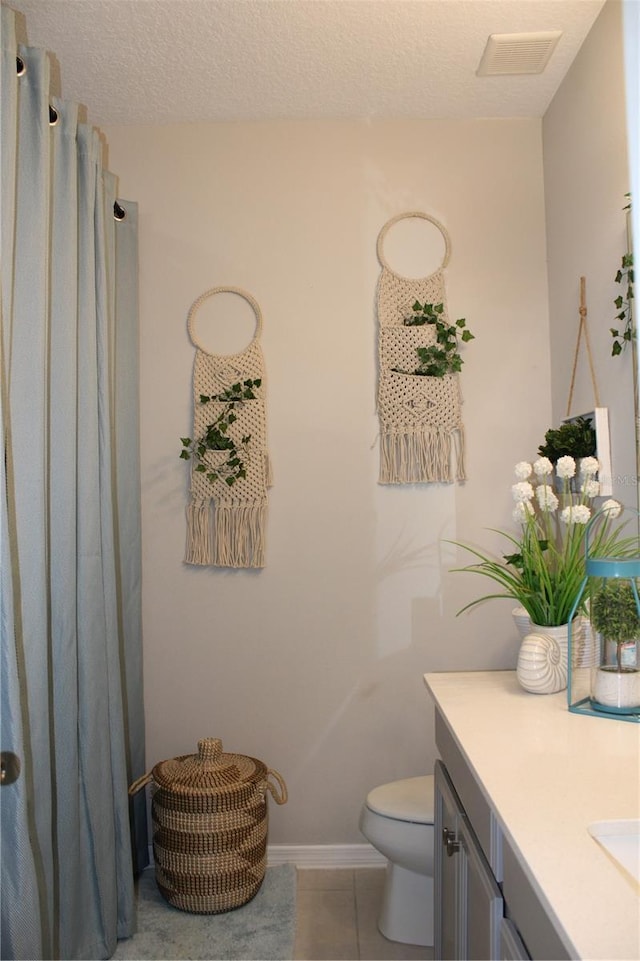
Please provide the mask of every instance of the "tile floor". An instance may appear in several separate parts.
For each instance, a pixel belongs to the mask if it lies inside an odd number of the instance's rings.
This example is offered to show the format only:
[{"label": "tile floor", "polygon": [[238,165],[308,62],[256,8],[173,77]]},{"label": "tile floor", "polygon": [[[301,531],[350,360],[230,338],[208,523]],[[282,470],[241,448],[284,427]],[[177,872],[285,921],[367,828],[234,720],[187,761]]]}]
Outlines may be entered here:
[{"label": "tile floor", "polygon": [[294,961],[402,961],[430,961],[434,958],[433,949],[397,943],[385,939],[377,928],[377,918],[385,872],[385,868],[361,868],[357,869],[324,869],[297,870],[297,916]]}]

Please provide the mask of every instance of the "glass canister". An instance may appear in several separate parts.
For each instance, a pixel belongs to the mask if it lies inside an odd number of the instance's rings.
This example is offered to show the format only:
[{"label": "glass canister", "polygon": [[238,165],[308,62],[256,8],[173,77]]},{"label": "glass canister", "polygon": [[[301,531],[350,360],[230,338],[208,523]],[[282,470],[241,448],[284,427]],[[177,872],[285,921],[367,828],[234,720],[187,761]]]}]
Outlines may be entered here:
[{"label": "glass canister", "polygon": [[590,701],[594,710],[612,714],[640,714],[640,665],[638,661],[638,652],[640,640],[640,599],[638,591],[640,580],[640,560],[594,559],[587,568],[590,618],[590,630],[595,648],[595,661],[590,670]]},{"label": "glass canister", "polygon": [[[584,577],[578,591],[569,619],[568,668],[568,707],[571,712],[640,722],[640,513],[629,508],[622,509],[635,517],[632,528],[625,523],[610,524],[621,515],[621,509],[610,519],[605,508],[587,524],[584,543],[585,557]],[[581,630],[571,630],[579,621]]]}]

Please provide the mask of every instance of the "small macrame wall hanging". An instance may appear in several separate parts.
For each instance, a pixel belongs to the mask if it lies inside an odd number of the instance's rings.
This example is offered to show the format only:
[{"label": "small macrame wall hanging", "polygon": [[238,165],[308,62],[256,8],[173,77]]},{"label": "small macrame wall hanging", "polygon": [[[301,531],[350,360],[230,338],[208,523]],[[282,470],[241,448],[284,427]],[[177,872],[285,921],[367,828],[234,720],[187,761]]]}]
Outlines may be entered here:
[{"label": "small macrame wall hanging", "polygon": [[[185,560],[188,564],[238,568],[262,568],[265,563],[265,542],[267,511],[267,488],[272,485],[271,468],[266,443],[265,368],[260,342],[262,315],[258,304],[250,294],[236,287],[216,287],[202,294],[191,306],[188,317],[188,333],[196,349],[193,372],[193,391],[194,413],[193,438],[183,438],[181,457],[191,461],[190,499],[187,508],[187,538]],[[233,355],[216,355],[205,350],[196,337],[194,324],[197,310],[206,299],[220,293],[233,293],[243,298],[252,306],[256,319],[255,335],[247,348]]]},{"label": "small macrame wall hanging", "polygon": [[[436,318],[439,323],[449,324],[445,287],[444,270],[450,258],[451,246],[448,233],[437,220],[425,213],[411,212],[392,217],[384,226],[378,235],[377,254],[382,268],[377,287],[377,311],[379,330],[378,412],[380,427],[380,459],[379,482],[383,484],[407,484],[427,482],[446,482],[465,480],[464,443],[459,377],[457,372],[436,376],[419,373],[421,352],[437,344],[437,328],[433,322],[426,323],[423,317]],[[432,275],[416,279],[403,277],[391,269],[384,256],[384,240],[389,229],[400,220],[417,217],[428,220],[440,230],[445,242],[445,254],[441,265]],[[426,309],[416,318],[416,303]]]}]

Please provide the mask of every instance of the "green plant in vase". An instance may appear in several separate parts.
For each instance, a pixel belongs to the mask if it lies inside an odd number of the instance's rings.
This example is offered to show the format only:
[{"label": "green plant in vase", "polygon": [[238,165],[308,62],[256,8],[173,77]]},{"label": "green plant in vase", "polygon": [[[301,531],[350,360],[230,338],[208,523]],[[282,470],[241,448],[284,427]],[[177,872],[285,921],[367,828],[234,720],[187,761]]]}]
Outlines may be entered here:
[{"label": "green plant in vase", "polygon": [[591,601],[591,622],[593,627],[607,641],[616,643],[616,664],[619,671],[623,671],[622,658],[623,645],[640,637],[640,620],[636,598],[630,580],[616,578],[607,580],[595,591]]},{"label": "green plant in vase", "polygon": [[539,456],[548,458],[555,466],[561,457],[571,457],[575,460],[595,456],[597,439],[595,429],[591,421],[587,418],[580,416],[555,428],[549,429],[545,434],[545,443],[538,448]]},{"label": "green plant in vase", "polygon": [[[533,624],[543,626],[558,626],[566,624],[585,575],[585,528],[595,513],[599,520],[591,534],[593,551],[599,556],[625,557],[636,540],[621,538],[621,529],[612,523],[621,513],[620,503],[609,499],[597,510],[593,499],[599,495],[598,462],[594,457],[585,458],[578,466],[571,456],[560,457],[555,469],[549,457],[540,457],[533,464],[523,461],[515,466],[516,483],[511,486],[514,503],[513,518],[519,528],[519,534],[497,531],[511,547],[510,552],[498,557],[457,541],[453,542],[477,558],[474,563],[453,570],[483,575],[498,585],[500,592],[486,595],[467,604],[459,613],[489,599],[510,597],[526,610]],[[572,494],[572,480],[578,480],[579,494]]]},{"label": "green plant in vase", "polygon": [[[619,709],[637,707],[640,702],[640,675],[637,662],[637,646],[640,635],[640,616],[638,612],[637,582],[624,578],[604,579],[591,589],[590,614],[592,629],[601,637],[601,663],[593,673],[592,686],[593,699],[598,704]],[[608,663],[609,646],[615,647],[615,663]],[[625,663],[625,648],[629,649],[631,663]]]},{"label": "green plant in vase", "polygon": [[[256,399],[255,391],[261,386],[261,379],[248,379],[243,382],[235,384],[216,395],[200,395],[200,404],[218,403],[222,405],[213,421],[207,425],[203,434],[195,440],[188,437],[181,438],[182,448],[180,459],[189,460],[193,457],[198,462],[193,471],[206,474],[207,479],[212,485],[221,478],[230,488],[240,479],[246,478],[246,469],[244,460],[251,435],[243,435],[237,443],[231,435],[230,429],[237,420],[236,408],[246,401]],[[226,459],[214,468],[209,462],[207,455],[214,451],[227,452]]]}]

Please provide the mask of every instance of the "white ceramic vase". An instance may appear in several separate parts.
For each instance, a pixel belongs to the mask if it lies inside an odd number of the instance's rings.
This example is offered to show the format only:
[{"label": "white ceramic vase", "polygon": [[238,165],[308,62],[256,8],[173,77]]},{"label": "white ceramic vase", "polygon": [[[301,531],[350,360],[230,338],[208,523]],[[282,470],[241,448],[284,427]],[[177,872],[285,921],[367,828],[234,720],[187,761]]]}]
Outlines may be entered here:
[{"label": "white ceramic vase", "polygon": [[529,615],[526,609],[520,606],[513,609],[512,612],[512,616],[521,641],[532,631],[532,623]]},{"label": "white ceramic vase", "polygon": [[626,668],[621,671],[612,666],[594,667],[592,684],[593,698],[596,707],[600,704],[605,710],[607,707],[621,710],[640,707],[640,671],[634,668]]},{"label": "white ceramic vase", "polygon": [[517,663],[516,674],[519,684],[528,692],[539,694],[552,694],[566,689],[568,668],[568,625],[552,626],[543,626],[531,624],[531,632],[522,640]]}]

